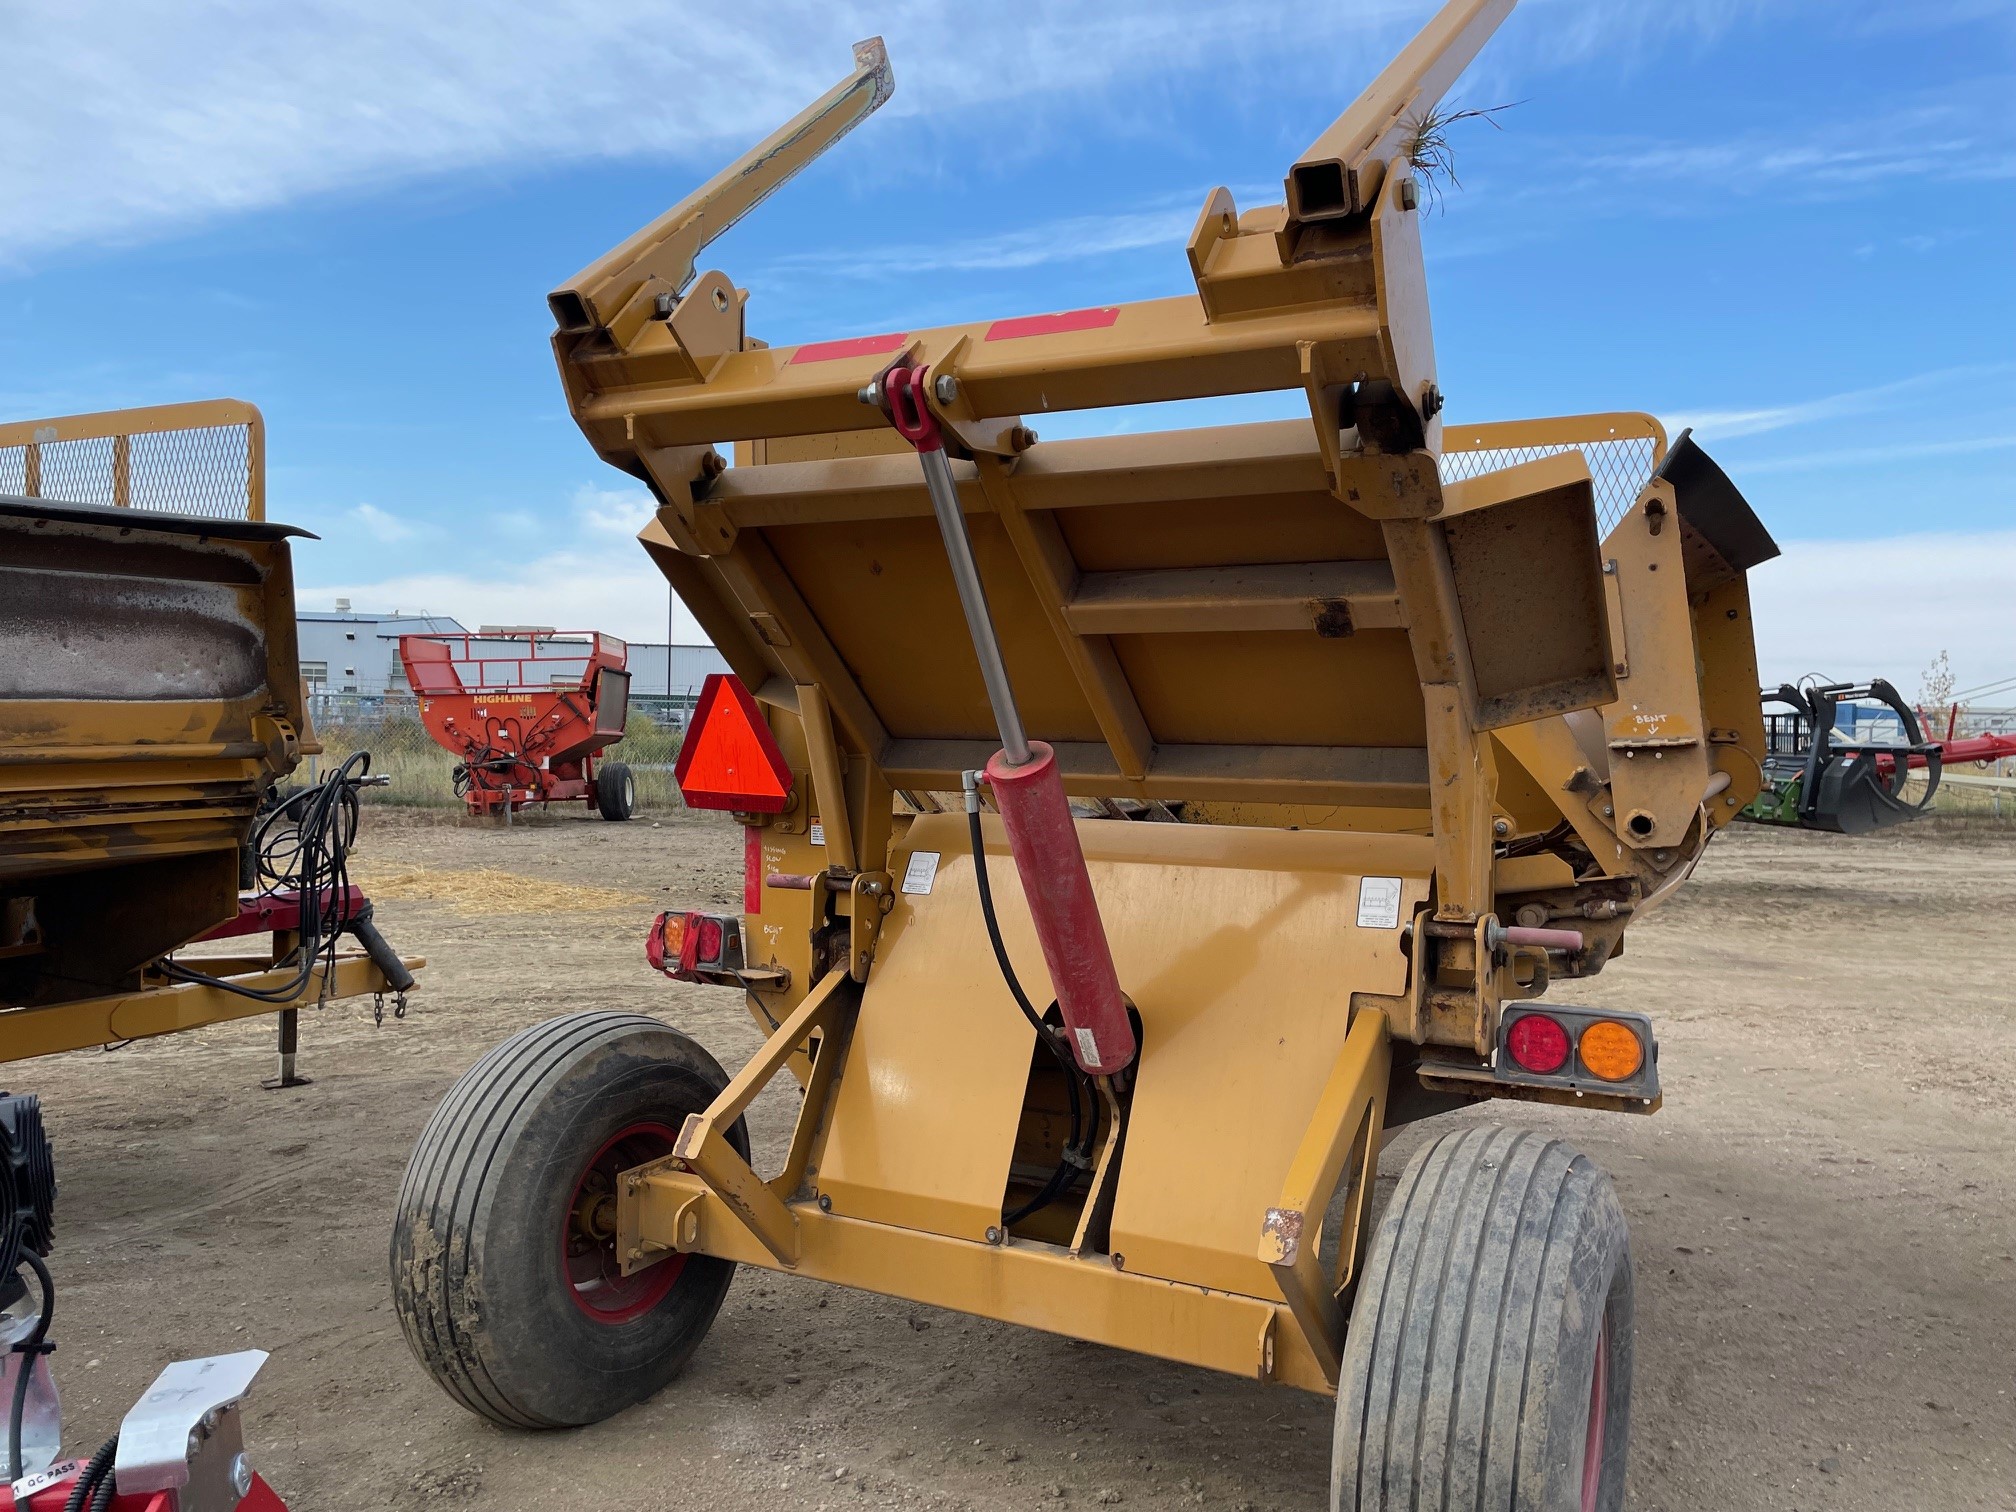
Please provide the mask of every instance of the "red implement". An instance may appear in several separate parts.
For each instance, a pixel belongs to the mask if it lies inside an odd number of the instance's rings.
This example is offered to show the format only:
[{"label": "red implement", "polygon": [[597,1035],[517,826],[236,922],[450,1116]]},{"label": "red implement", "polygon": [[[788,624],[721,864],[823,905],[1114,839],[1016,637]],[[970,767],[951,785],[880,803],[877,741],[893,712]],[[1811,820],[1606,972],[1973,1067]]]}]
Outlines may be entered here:
[{"label": "red implement", "polygon": [[620,639],[597,632],[540,630],[401,636],[400,657],[430,737],[456,757],[455,786],[473,815],[506,814],[534,803],[583,801],[610,819],[629,818],[635,797],[628,768],[613,762],[597,773],[599,753],[623,737],[628,699],[627,647]]},{"label": "red implement", "polygon": [[[1969,762],[1986,762],[2016,757],[2016,735],[1990,733],[1961,739],[1948,739],[1937,743],[1942,766],[1954,766]],[[1887,776],[1894,763],[1894,757],[1880,754],[1877,758],[1877,769]],[[1908,760],[1911,769],[1924,768],[1928,763],[1928,756],[1914,753]]]}]

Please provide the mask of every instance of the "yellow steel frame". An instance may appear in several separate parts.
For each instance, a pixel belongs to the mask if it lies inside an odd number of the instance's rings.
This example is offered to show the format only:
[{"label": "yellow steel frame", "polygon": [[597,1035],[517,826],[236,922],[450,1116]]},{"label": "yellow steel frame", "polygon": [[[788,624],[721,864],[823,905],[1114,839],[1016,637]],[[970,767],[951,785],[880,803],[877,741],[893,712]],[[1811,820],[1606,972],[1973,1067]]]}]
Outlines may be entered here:
[{"label": "yellow steel frame", "polygon": [[[618,1191],[618,1252],[631,1270],[691,1251],[876,1290],[1318,1391],[1333,1387],[1392,1092],[1455,1085],[1493,1049],[1500,1006],[1602,966],[1634,910],[1669,887],[1755,787],[1753,734],[1731,689],[1754,675],[1742,570],[1676,522],[1675,490],[1651,475],[1601,538],[1585,446],[1666,437],[1647,415],[1445,427],[1429,328],[1411,145],[1425,115],[1510,9],[1511,0],[1453,0],[1288,172],[1285,204],[1240,212],[1222,188],[1209,196],[1186,244],[1194,293],[1050,316],[892,332],[854,342],[769,347],[746,332],[747,293],[695,261],[708,241],[876,107],[891,88],[880,45],[863,45],[851,76],[669,213],[554,292],[555,354],[572,413],[599,455],[650,484],[661,506],[639,539],[765,710],[797,777],[786,813],[754,817],[764,870],[820,877],[813,890],[764,888],[744,927],[751,965],[790,985],[748,994],[769,1040],[665,1159],[626,1173]],[[1143,1025],[1139,1061],[1114,1085],[1103,1159],[1077,1212],[1003,1232],[1004,1190],[1046,1136],[1030,1068],[1033,1034],[1007,1001],[981,933],[963,820],[928,801],[996,749],[915,458],[865,397],[894,364],[924,367],[995,626],[1030,729],[1053,746],[1070,792],[1112,804],[1187,805],[1184,824],[1079,823],[1113,956]],[[1025,416],[1264,390],[1300,391],[1310,420],[1039,444]],[[729,1132],[763,1087],[787,1069],[806,1089],[785,1169],[766,1180],[737,1152]],[[1511,911],[1575,920],[1587,947],[1574,961],[1493,942]],[[985,822],[1007,952],[1038,959],[997,824]],[[1444,480],[1447,451],[1533,452],[1513,466]],[[1324,1215],[1341,1191],[1346,1222],[1335,1255],[1318,1254]],[[1543,852],[1571,830],[1594,866]]]},{"label": "yellow steel frame", "polygon": [[[306,1006],[392,990],[379,968],[361,953],[340,952],[332,972],[317,968],[301,991],[283,1002],[258,1001],[218,987],[195,983],[154,983],[130,992],[0,1012],[0,1063],[124,1043]],[[285,984],[294,972],[254,958],[196,957],[189,962],[207,973],[249,989],[268,990]],[[402,958],[410,971],[425,967],[425,957]]]},{"label": "yellow steel frame", "polygon": [[251,403],[227,398],[0,423],[0,453],[14,448],[22,451],[23,494],[31,498],[43,497],[44,447],[105,438],[111,441],[110,503],[116,507],[131,507],[131,443],[134,436],[233,427],[246,429],[245,520],[265,520],[265,428],[262,413]]},{"label": "yellow steel frame", "polygon": [[[619,1191],[618,1246],[627,1273],[680,1253],[695,1252],[983,1315],[1321,1393],[1335,1389],[1351,1283],[1362,1255],[1390,1064],[1386,1020],[1374,1009],[1357,1015],[1279,1196],[1255,1236],[1256,1254],[1279,1280],[1285,1301],[1124,1270],[1121,1259],[1071,1246],[1001,1236],[989,1243],[837,1215],[806,1183],[808,1164],[830,1116],[833,1085],[858,999],[850,980],[836,972],[823,981],[704,1113],[690,1116],[671,1157],[625,1173]],[[820,1041],[789,1157],[780,1176],[765,1182],[732,1146],[726,1132],[812,1035]],[[1350,1167],[1346,1219],[1333,1272],[1324,1273],[1316,1243],[1327,1206]]]}]

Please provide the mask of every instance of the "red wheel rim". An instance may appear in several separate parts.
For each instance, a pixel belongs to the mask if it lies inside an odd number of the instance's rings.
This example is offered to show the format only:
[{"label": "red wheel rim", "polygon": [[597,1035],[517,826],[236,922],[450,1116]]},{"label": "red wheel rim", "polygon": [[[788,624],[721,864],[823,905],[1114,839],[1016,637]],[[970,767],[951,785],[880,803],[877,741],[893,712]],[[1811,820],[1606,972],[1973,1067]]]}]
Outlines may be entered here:
[{"label": "red wheel rim", "polygon": [[678,1253],[630,1276],[623,1275],[613,1232],[603,1232],[612,1216],[617,1176],[623,1171],[671,1153],[677,1132],[659,1122],[639,1122],[622,1129],[604,1144],[581,1170],[562,1218],[560,1241],[560,1273],[576,1306],[594,1322],[613,1326],[632,1321],[657,1307],[677,1282],[689,1257]]},{"label": "red wheel rim", "polygon": [[1599,1331],[1592,1373],[1581,1497],[1582,1512],[1596,1512],[1602,1478],[1607,1407],[1608,1343],[1607,1310]]}]

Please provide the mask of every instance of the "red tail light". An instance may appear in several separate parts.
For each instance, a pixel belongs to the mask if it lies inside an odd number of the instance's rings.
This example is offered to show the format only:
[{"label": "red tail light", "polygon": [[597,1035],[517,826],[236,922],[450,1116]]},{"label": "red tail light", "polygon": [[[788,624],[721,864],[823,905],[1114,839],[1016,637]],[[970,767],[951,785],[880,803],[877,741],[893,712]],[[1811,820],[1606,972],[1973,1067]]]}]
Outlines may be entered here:
[{"label": "red tail light", "polygon": [[646,939],[646,957],[653,968],[677,980],[696,981],[739,980],[744,965],[739,921],[736,917],[692,912],[658,914]]},{"label": "red tail light", "polygon": [[1567,1063],[1570,1045],[1568,1034],[1561,1024],[1549,1017],[1539,1014],[1530,1014],[1519,1019],[1507,1032],[1506,1048],[1514,1062],[1523,1070],[1538,1075],[1553,1075]]},{"label": "red tail light", "polygon": [[793,783],[791,770],[754,699],[733,675],[715,673],[707,677],[675,763],[674,776],[686,803],[692,807],[763,813],[783,812]]},{"label": "red tail light", "polygon": [[669,960],[676,965],[680,951],[684,925],[684,914],[662,913],[654,918],[647,935],[646,948],[647,961],[654,970],[665,971]]}]

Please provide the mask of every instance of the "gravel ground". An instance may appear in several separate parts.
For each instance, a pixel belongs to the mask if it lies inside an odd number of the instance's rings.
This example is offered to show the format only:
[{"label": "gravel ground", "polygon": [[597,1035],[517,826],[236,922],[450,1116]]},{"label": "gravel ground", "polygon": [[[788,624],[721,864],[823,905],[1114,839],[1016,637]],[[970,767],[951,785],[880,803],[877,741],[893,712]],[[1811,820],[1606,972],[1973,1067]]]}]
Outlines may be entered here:
[{"label": "gravel ground", "polygon": [[[735,906],[739,837],[726,822],[536,820],[507,831],[377,809],[359,842],[358,871],[389,883],[379,922],[398,948],[432,959],[408,1018],[373,1027],[369,1002],[338,1004],[304,1019],[305,1089],[266,1093],[271,1028],[262,1021],[16,1066],[11,1085],[44,1096],[60,1162],[58,1368],[73,1450],[98,1443],[166,1359],[257,1345],[274,1352],[248,1413],[254,1456],[296,1512],[430,1506],[521,1512],[557,1507],[788,1512],[884,1506],[992,1509],[1087,1505],[1320,1510],[1327,1481],[1328,1401],[906,1304],[745,1271],[683,1380],[617,1420],[572,1434],[507,1434],[465,1415],[425,1378],[408,1353],[388,1302],[385,1259],[392,1204],[412,1140],[441,1092],[489,1045],[521,1025],[577,1009],[655,1012],[689,1030],[732,1068],[758,1043],[734,993],[655,980],[641,962],[642,921],[659,906]],[[1858,840],[1747,830],[1718,841],[1689,888],[1630,934],[1628,955],[1573,995],[1656,1016],[1667,1107],[1651,1120],[1516,1108],[1490,1116],[1566,1131],[1614,1173],[1635,1235],[1639,1333],[1632,1508],[2008,1509],[2016,1445],[2011,1060],[2016,842],[2004,831]],[[792,1110],[780,1093],[751,1114],[759,1153],[780,1151]],[[1408,1129],[1387,1152],[1389,1181],[1421,1134]]]}]

